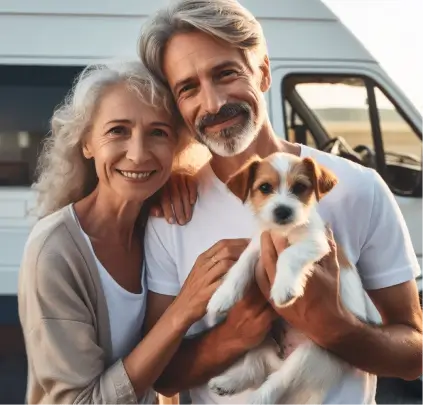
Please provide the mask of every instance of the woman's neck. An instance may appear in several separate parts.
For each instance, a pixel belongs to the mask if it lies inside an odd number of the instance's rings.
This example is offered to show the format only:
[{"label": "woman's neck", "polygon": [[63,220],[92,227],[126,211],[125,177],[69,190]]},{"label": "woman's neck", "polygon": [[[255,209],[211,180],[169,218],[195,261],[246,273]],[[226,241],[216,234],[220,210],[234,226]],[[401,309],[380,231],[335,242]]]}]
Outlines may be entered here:
[{"label": "woman's neck", "polygon": [[111,244],[118,244],[130,250],[134,239],[134,233],[136,227],[139,226],[138,221],[143,204],[117,200],[115,196],[111,196],[109,192],[100,186],[98,186],[90,195],[74,204],[75,211],[82,228],[92,241],[106,241]]}]

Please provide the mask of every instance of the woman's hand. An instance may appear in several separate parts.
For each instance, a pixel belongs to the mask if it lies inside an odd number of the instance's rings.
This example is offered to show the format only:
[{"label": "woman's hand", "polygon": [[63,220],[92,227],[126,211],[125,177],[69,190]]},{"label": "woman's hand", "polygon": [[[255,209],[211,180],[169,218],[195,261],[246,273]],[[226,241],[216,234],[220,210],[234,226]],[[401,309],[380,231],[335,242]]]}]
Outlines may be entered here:
[{"label": "woman's hand", "polygon": [[190,326],[195,322],[202,318],[206,313],[207,305],[211,297],[221,283],[222,278],[238,259],[247,246],[250,240],[246,239],[232,239],[228,240],[222,240],[218,242],[198,257],[179,294],[173,303],[174,308],[178,307],[177,313],[184,326]]},{"label": "woman's hand", "polygon": [[177,223],[180,225],[184,225],[192,219],[193,207],[197,198],[197,183],[193,175],[176,172],[172,173],[168,181],[164,186],[160,194],[159,203],[151,208],[150,215],[158,217],[163,217],[171,224]]}]

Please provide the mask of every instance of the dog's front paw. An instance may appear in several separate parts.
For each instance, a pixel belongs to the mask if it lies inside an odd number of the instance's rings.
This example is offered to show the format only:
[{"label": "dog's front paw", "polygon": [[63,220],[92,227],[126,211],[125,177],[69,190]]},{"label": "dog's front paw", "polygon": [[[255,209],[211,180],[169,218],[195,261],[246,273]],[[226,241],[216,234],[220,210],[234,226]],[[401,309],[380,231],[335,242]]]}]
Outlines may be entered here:
[{"label": "dog's front paw", "polygon": [[288,268],[284,268],[284,273],[278,272],[273,285],[271,289],[270,297],[274,302],[276,306],[280,307],[284,307],[292,304],[293,302],[304,294],[304,284],[300,277],[296,276],[297,273]]},{"label": "dog's front paw", "polygon": [[284,288],[278,288],[272,287],[271,292],[271,298],[274,302],[276,306],[282,308],[293,304],[295,300],[299,298],[303,294],[297,291],[291,286],[287,286]]},{"label": "dog's front paw", "polygon": [[273,393],[268,387],[262,386],[262,387],[258,389],[252,393],[249,399],[249,403],[252,404],[274,404],[279,403],[277,398],[274,391]]},{"label": "dog's front paw", "polygon": [[227,312],[235,303],[235,298],[233,290],[232,290],[223,285],[218,288],[212,296],[207,306],[207,313],[214,315],[218,315]]},{"label": "dog's front paw", "polygon": [[222,375],[224,376],[218,376],[214,378],[211,379],[208,384],[209,389],[213,391],[215,393],[220,396],[227,396],[234,395],[238,391],[234,384],[232,380],[226,376]]}]

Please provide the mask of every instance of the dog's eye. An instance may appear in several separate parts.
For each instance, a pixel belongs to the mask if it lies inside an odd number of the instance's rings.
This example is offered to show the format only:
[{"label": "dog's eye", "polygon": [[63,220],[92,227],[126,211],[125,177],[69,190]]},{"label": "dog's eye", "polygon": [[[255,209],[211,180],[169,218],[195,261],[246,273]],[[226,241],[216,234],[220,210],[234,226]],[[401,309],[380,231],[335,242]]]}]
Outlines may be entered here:
[{"label": "dog's eye", "polygon": [[291,188],[291,192],[296,195],[297,195],[301,194],[307,190],[308,186],[305,184],[300,182],[295,182]]},{"label": "dog's eye", "polygon": [[264,194],[268,194],[272,193],[273,189],[273,187],[268,183],[264,183],[259,186],[259,190]]}]

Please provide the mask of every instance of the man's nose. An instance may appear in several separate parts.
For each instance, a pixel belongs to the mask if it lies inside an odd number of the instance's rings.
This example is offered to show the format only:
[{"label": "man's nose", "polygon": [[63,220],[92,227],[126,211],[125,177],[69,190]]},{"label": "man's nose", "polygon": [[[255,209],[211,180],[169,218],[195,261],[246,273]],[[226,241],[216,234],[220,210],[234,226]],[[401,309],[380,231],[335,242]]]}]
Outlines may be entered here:
[{"label": "man's nose", "polygon": [[217,86],[213,85],[205,85],[202,90],[204,103],[204,107],[207,112],[211,114],[217,114],[221,108],[226,102],[226,98],[224,94],[220,91]]}]

